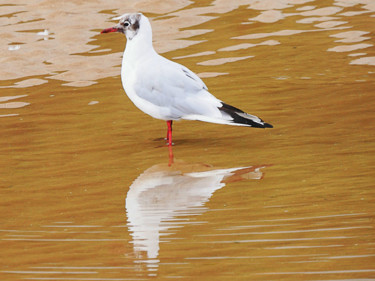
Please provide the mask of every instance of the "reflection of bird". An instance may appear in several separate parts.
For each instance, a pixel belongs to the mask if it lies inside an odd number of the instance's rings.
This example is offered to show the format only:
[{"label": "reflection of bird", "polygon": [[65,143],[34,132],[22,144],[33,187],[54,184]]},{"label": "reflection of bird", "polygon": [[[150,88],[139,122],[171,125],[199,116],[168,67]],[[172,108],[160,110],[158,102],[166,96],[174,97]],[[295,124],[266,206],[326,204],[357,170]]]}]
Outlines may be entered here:
[{"label": "reflection of bird", "polygon": [[126,198],[126,207],[129,231],[133,237],[134,249],[136,253],[146,252],[148,259],[157,259],[159,248],[159,244],[161,237],[169,234],[168,229],[182,226],[183,221],[182,216],[200,215],[205,209],[203,206],[209,199],[215,191],[223,187],[228,183],[245,179],[261,179],[263,175],[261,169],[265,166],[249,167],[243,167],[227,169],[218,169],[214,170],[206,165],[198,164],[186,164],[178,161],[171,166],[163,165],[156,165],[143,172],[131,185]]},{"label": "reflection of bird", "polygon": [[101,33],[120,32],[126,34],[127,42],[123,57],[121,75],[124,88],[128,96],[137,107],[147,114],[155,118],[167,121],[168,129],[167,138],[168,144],[172,146],[172,121],[181,119],[202,121],[222,124],[263,128],[273,128],[270,124],[263,122],[260,118],[246,113],[239,109],[225,103],[210,94],[204,82],[194,73],[187,68],[177,63],[171,61],[157,54],[152,45],[152,32],[149,20],[141,13],[125,14],[119,18],[119,24],[111,28],[104,29]]}]

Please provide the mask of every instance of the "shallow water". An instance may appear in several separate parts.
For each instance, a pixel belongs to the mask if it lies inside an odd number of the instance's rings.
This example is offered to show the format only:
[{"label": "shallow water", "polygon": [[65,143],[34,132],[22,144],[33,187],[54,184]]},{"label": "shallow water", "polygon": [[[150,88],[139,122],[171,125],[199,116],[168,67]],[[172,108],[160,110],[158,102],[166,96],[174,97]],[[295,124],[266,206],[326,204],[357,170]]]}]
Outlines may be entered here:
[{"label": "shallow water", "polygon": [[[35,0],[26,5],[18,1],[1,4],[0,30],[2,47],[0,86],[0,151],[0,193],[0,280],[192,280],[198,278],[205,280],[375,280],[374,189],[374,121],[375,55],[374,46],[375,6],[372,0],[311,1],[303,0],[267,1],[164,1],[162,5],[152,1],[96,1],[44,2]],[[119,34],[99,34],[100,30],[113,25],[112,16],[141,10],[152,19],[156,49],[167,57],[187,66],[202,77],[213,94],[226,102],[258,116],[274,125],[273,129],[261,130],[185,121],[175,123],[174,130],[173,164],[163,140],[166,130],[166,123],[148,117],[134,107],[123,92],[119,75],[125,39]]]}]

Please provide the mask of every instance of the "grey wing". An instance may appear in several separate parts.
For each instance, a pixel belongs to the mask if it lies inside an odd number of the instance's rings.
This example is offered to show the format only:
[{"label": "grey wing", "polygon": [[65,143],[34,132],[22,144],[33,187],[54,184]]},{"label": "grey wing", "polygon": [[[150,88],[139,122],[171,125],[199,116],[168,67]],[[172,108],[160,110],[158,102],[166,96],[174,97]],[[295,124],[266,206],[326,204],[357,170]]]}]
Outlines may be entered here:
[{"label": "grey wing", "polygon": [[141,67],[138,69],[137,78],[134,88],[138,96],[156,105],[162,106],[166,106],[172,102],[181,101],[193,96],[202,95],[208,89],[204,82],[193,72],[184,66],[166,59],[163,57],[159,56],[157,60],[152,62],[148,62],[148,65],[153,65],[156,67]]},{"label": "grey wing", "polygon": [[151,64],[157,66],[154,68],[144,68],[138,75],[139,78],[135,86],[136,91],[138,96],[157,106],[168,108],[171,118],[179,118],[186,115],[197,114],[217,114],[217,108],[221,105],[219,100],[209,93],[205,84],[196,74],[184,66],[166,59],[160,56],[158,60]]},{"label": "grey wing", "polygon": [[193,72],[186,67],[182,65],[177,64],[180,66],[181,66],[182,70],[188,78],[191,78],[197,85],[203,89],[208,90],[208,88],[202,80]]},{"label": "grey wing", "polygon": [[204,90],[208,90],[208,88],[202,80],[196,74],[186,67],[182,65],[175,62],[169,60],[163,57],[159,56],[161,68],[160,66],[160,73],[161,77],[168,85],[163,85],[162,89],[167,89],[169,84],[169,86],[174,87],[178,87],[182,89],[187,93],[184,94],[195,94],[199,92],[203,89]]}]

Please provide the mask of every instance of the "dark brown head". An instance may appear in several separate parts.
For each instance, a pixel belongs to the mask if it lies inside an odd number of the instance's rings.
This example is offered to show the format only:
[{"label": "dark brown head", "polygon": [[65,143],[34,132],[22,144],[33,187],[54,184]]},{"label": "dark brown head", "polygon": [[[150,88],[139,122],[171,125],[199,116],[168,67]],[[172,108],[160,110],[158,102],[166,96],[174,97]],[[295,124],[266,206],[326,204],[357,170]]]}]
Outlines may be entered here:
[{"label": "dark brown head", "polygon": [[114,18],[114,20],[119,20],[119,22],[116,26],[102,30],[101,33],[119,32],[125,34],[128,40],[132,40],[138,33],[140,29],[141,23],[141,19],[146,17],[144,17],[141,13],[135,13],[131,14],[125,14],[119,17]]}]

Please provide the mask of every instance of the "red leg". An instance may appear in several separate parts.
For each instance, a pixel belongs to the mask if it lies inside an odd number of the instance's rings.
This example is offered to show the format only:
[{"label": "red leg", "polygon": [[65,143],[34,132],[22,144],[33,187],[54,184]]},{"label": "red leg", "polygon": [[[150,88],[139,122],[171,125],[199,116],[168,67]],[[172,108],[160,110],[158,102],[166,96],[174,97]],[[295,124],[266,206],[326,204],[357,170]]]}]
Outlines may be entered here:
[{"label": "red leg", "polygon": [[172,146],[172,122],[173,122],[172,120],[168,120],[167,122],[166,120],[168,128],[167,135],[168,146]]}]

